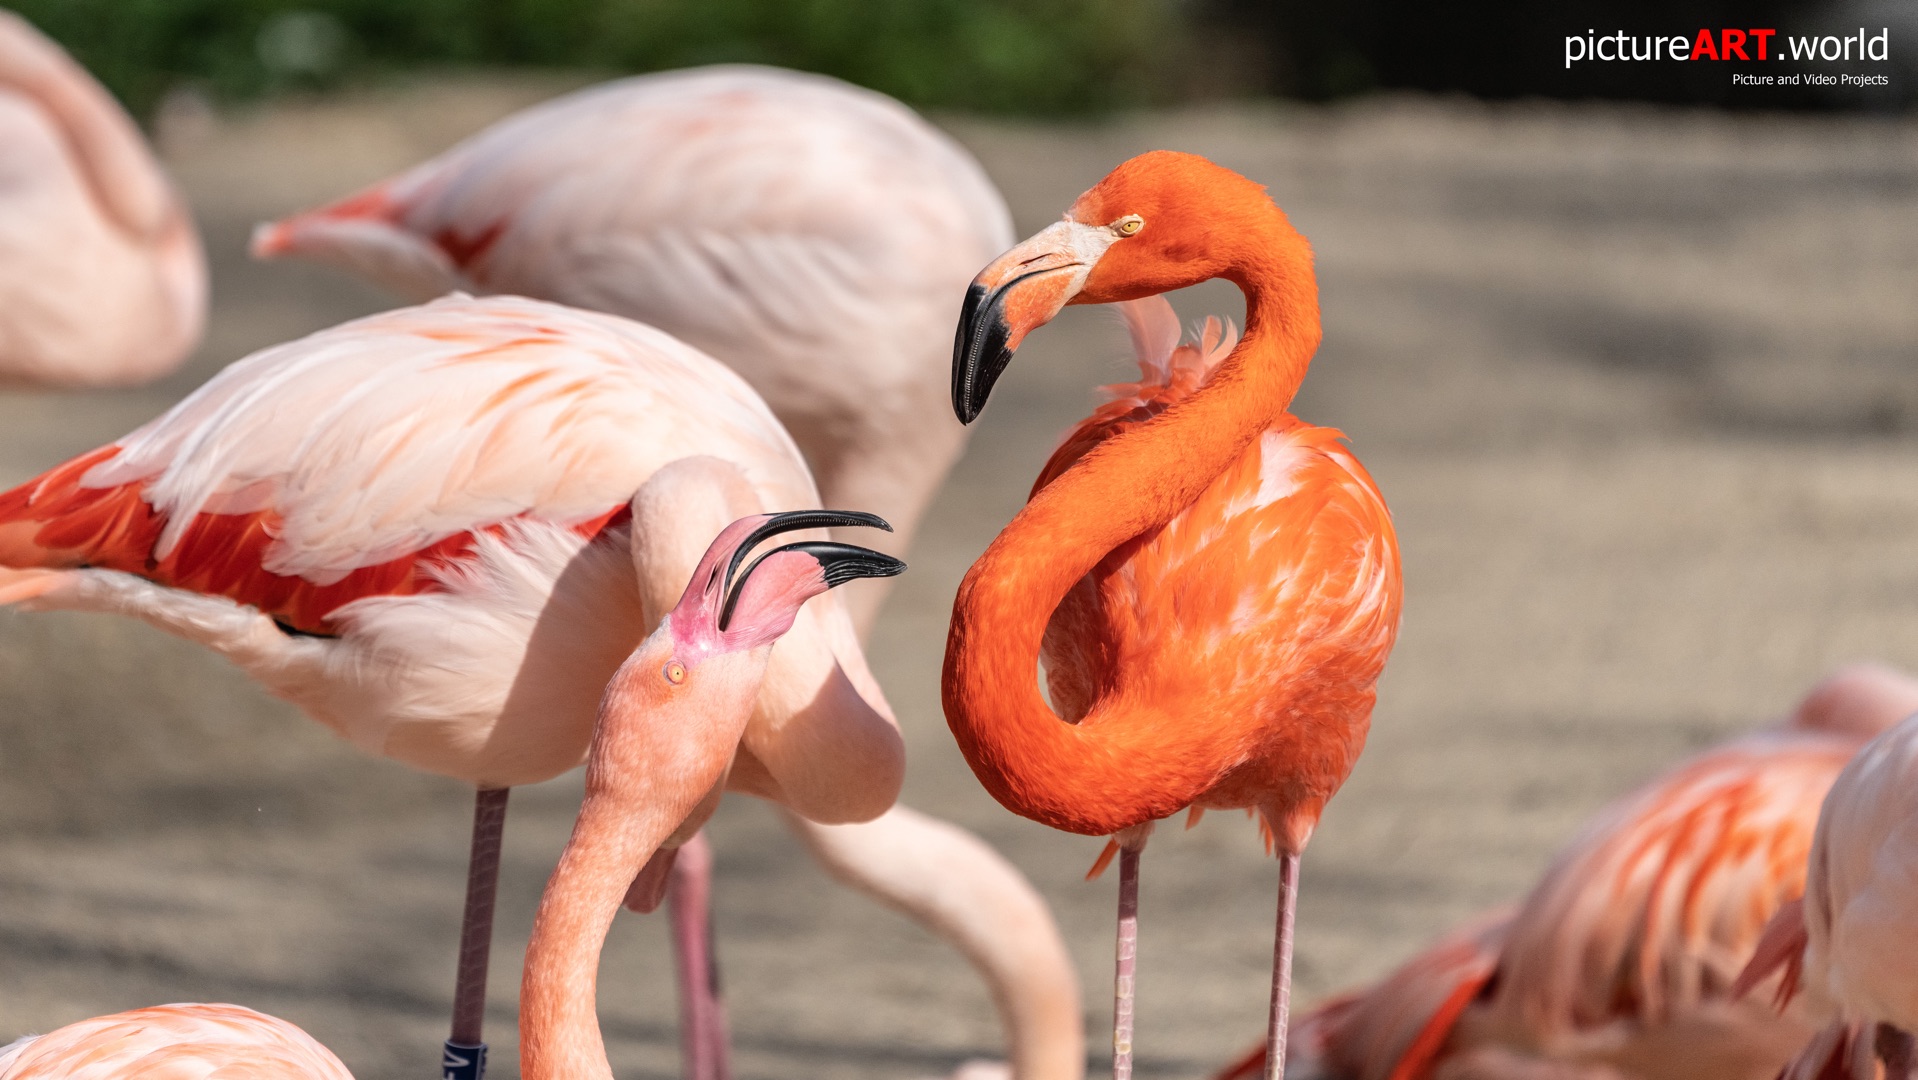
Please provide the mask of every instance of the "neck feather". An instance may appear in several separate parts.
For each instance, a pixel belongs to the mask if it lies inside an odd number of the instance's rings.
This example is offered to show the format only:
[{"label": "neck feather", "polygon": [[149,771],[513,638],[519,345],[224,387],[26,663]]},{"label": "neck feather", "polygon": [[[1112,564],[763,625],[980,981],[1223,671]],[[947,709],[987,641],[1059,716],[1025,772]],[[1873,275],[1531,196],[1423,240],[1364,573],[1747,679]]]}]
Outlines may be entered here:
[{"label": "neck feather", "polygon": [[1200,391],[1151,421],[1094,448],[1033,498],[972,567],[957,595],[942,683],[945,711],[959,745],[983,784],[1009,809],[1059,829],[1104,836],[1182,810],[1239,762],[1235,741],[1219,737],[1204,717],[1163,715],[1152,701],[1101,699],[1077,725],[1061,722],[1037,690],[1037,659],[1045,626],[1065,594],[1112,550],[1176,517],[1289,406],[1320,338],[1316,287],[1305,242],[1275,215],[1274,233],[1259,257],[1243,261],[1222,275],[1240,286],[1247,300],[1246,336]]}]

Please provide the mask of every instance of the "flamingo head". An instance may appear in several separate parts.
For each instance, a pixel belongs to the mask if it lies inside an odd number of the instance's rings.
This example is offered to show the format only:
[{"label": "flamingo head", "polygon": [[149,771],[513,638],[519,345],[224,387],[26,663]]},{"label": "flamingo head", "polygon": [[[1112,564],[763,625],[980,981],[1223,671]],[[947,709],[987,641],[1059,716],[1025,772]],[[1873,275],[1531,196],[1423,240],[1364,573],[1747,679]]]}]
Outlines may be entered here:
[{"label": "flamingo head", "polygon": [[1064,217],[997,258],[973,280],[965,300],[956,337],[951,402],[961,423],[970,423],[981,411],[992,387],[1028,333],[1054,318],[1068,304],[1117,302],[1165,293],[1221,276],[1238,282],[1259,263],[1310,266],[1310,249],[1259,184],[1196,155],[1157,150],[1125,161],[1075,202]]},{"label": "flamingo head", "polygon": [[859,578],[896,576],[907,567],[900,560],[873,550],[837,542],[813,540],[785,544],[746,561],[755,548],[773,536],[800,530],[839,526],[865,526],[891,531],[890,525],[878,516],[864,513],[814,510],[748,516],[732,523],[716,537],[695,570],[684,594],[663,623],[673,642],[675,659],[689,669],[714,656],[766,649],[791,628],[803,603],[837,586]]}]

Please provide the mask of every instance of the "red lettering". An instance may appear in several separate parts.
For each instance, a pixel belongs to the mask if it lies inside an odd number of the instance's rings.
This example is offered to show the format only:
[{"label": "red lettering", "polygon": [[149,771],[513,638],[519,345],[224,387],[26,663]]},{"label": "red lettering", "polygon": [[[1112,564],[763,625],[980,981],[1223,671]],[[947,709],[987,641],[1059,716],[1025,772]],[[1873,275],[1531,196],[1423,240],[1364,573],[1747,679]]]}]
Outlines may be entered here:
[{"label": "red lettering", "polygon": [[1757,48],[1757,59],[1761,61],[1767,59],[1767,47],[1768,39],[1776,33],[1775,29],[1751,29],[1749,33]]},{"label": "red lettering", "polygon": [[1750,60],[1744,49],[1746,35],[1742,30],[1728,28],[1721,31],[1721,39],[1723,55],[1722,59],[1729,60],[1735,56],[1738,60]]},{"label": "red lettering", "polygon": [[1708,59],[1716,60],[1720,58],[1709,29],[1700,29],[1692,48],[1691,59],[1696,60]]}]

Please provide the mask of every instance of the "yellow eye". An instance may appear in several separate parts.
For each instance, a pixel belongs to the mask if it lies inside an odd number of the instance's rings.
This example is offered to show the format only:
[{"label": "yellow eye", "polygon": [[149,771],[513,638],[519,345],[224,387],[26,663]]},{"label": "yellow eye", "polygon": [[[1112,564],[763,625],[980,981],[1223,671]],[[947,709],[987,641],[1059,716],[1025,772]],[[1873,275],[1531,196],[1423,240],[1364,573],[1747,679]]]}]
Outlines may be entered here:
[{"label": "yellow eye", "polygon": [[686,668],[679,662],[675,660],[669,662],[663,667],[662,674],[669,683],[676,685],[682,684],[687,676]]},{"label": "yellow eye", "polygon": [[1143,227],[1143,219],[1137,215],[1128,215],[1115,222],[1112,226],[1121,237],[1129,237],[1138,233]]}]

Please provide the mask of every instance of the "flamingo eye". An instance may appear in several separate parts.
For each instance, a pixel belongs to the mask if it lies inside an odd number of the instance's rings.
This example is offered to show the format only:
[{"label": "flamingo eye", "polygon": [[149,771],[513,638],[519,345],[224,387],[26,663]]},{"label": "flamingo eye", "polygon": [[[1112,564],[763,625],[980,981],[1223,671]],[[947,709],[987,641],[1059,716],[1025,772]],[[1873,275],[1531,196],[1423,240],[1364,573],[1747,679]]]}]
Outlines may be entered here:
[{"label": "flamingo eye", "polygon": [[663,677],[670,683],[676,685],[683,684],[687,676],[686,668],[678,660],[668,661],[662,670]]},{"label": "flamingo eye", "polygon": [[1129,237],[1135,235],[1143,228],[1144,221],[1138,214],[1125,216],[1113,223],[1112,228],[1122,237]]}]

